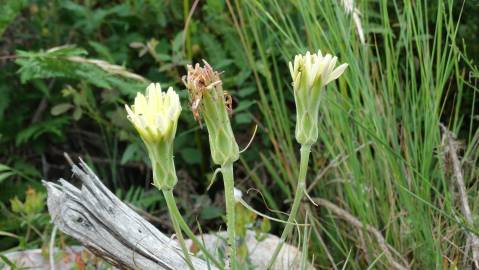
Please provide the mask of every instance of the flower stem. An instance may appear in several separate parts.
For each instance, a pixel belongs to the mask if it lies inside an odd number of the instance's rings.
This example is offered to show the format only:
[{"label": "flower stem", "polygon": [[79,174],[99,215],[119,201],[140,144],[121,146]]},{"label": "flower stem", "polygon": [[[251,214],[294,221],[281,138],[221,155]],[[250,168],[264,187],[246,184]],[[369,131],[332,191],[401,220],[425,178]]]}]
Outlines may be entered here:
[{"label": "flower stem", "polygon": [[185,233],[193,242],[203,253],[213,264],[220,269],[224,268],[220,261],[213,256],[197,238],[183,218],[178,208],[173,194],[171,190],[163,191],[164,196],[167,203],[170,215],[178,224]]},{"label": "flower stem", "polygon": [[177,219],[173,213],[175,212],[173,208],[174,207],[176,207],[176,203],[175,203],[173,194],[171,190],[163,190],[163,193],[167,203],[167,205],[170,215],[171,220],[177,237],[181,248],[183,252],[185,261],[188,265],[190,269],[194,270],[194,267],[191,260],[189,251],[187,247],[181,230],[178,222]]},{"label": "flower stem", "polygon": [[300,167],[298,179],[297,186],[293,203],[286,225],[281,235],[280,240],[274,251],[274,252],[268,264],[267,269],[271,269],[287,237],[291,232],[293,228],[294,224],[299,208],[302,199],[304,194],[306,177],[307,170],[311,147],[311,145],[302,145],[300,150],[301,154],[300,161]]},{"label": "flower stem", "polygon": [[236,227],[234,190],[233,164],[229,163],[222,166],[221,170],[223,175],[225,194],[226,209],[227,223],[228,245],[228,250],[229,262],[232,270],[236,270],[236,236],[235,227]]}]

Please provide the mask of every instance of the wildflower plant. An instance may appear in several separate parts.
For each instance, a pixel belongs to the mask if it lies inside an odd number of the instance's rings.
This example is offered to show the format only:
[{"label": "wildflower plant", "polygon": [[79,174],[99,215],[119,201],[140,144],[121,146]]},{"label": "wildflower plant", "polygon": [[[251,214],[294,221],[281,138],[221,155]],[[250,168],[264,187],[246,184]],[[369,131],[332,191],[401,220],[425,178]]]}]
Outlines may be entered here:
[{"label": "wildflower plant", "polygon": [[176,132],[178,119],[182,109],[180,103],[179,98],[175,91],[170,87],[166,92],[162,92],[161,87],[159,83],[151,83],[146,90],[146,96],[141,93],[138,93],[131,108],[127,104],[125,107],[128,114],[128,118],[137,130],[147,149],[150,160],[152,164],[154,185],[161,190],[171,190],[176,185],[177,181],[176,173],[173,158],[173,143]]},{"label": "wildflower plant", "polygon": [[305,55],[296,55],[293,62],[289,62],[290,73],[293,81],[293,86],[296,109],[296,123],[295,136],[297,141],[302,145],[312,145],[317,141],[318,135],[318,119],[321,95],[326,85],[335,80],[344,72],[348,65],[342,64],[335,68],[337,61],[337,57],[330,54],[323,55],[319,50],[316,54],[312,54],[308,51]]},{"label": "wildflower plant", "polygon": [[189,92],[191,105],[194,116],[201,125],[201,115],[205,120],[209,136],[210,150],[213,162],[221,167],[224,183],[227,220],[228,246],[228,255],[230,259],[231,269],[236,269],[236,252],[235,209],[234,183],[233,168],[233,162],[239,159],[239,148],[236,142],[231,126],[229,115],[231,111],[231,97],[223,90],[219,72],[215,71],[205,60],[202,68],[198,63],[194,67],[188,64],[187,71],[187,76],[182,78]]},{"label": "wildflower plant", "polygon": [[212,159],[215,164],[222,165],[230,164],[239,159],[239,148],[236,142],[231,126],[229,115],[231,111],[231,103],[229,95],[223,90],[219,72],[214,70],[205,60],[203,68],[198,63],[194,67],[190,65],[187,67],[188,75],[183,78],[185,84],[189,92],[192,111],[196,120],[201,124],[201,116],[205,119],[208,132]]},{"label": "wildflower plant", "polygon": [[[166,93],[162,91],[159,83],[151,83],[146,90],[146,96],[141,93],[137,93],[134,103],[131,108],[126,104],[125,107],[128,114],[128,118],[132,123],[146,146],[153,170],[153,182],[155,186],[163,192],[168,203],[169,200],[171,191],[177,182],[177,178],[173,158],[173,141],[176,133],[177,123],[181,110],[179,98],[175,91],[170,87]],[[172,222],[184,254],[187,263],[191,269],[194,269],[176,217],[171,215]],[[167,207],[170,208],[171,201],[169,202]]]},{"label": "wildflower plant", "polygon": [[[220,269],[224,266],[210,254],[189,228],[178,209],[172,191],[177,182],[173,156],[173,143],[181,110],[179,97],[171,87],[163,93],[159,84],[151,84],[146,90],[146,96],[138,92],[133,106],[125,106],[128,113],[128,118],[132,123],[146,146],[153,170],[153,184],[162,191],[165,198],[172,221],[187,263],[192,268],[191,260],[182,235],[182,230],[186,233],[208,258]],[[183,77],[183,81],[189,93],[191,108],[195,119],[201,124],[204,118],[208,132],[211,156],[214,163],[220,166],[224,181],[227,221],[228,245],[228,256],[226,265],[228,269],[237,269],[235,219],[235,205],[237,201],[242,202],[240,192],[234,188],[233,163],[239,159],[240,151],[234,136],[229,117],[232,110],[231,105],[231,97],[223,90],[220,75],[205,60],[203,65],[187,66],[187,75]],[[289,65],[290,72],[292,77],[296,110],[296,124],[295,135],[296,139],[301,145],[301,152],[300,169],[295,196],[289,217],[279,243],[274,252],[269,264],[268,270],[273,265],[287,235],[291,233],[299,207],[301,201],[305,192],[305,181],[311,146],[318,140],[318,118],[321,95],[327,85],[338,78],[347,69],[347,64],[343,64],[336,67],[337,57],[327,54],[323,56],[319,50],[315,55],[308,52],[304,55],[297,55]],[[248,206],[249,211],[256,211]]]},{"label": "wildflower plant", "polygon": [[173,145],[176,132],[178,119],[182,110],[179,97],[175,91],[170,87],[167,92],[163,92],[159,83],[151,83],[146,90],[146,96],[141,93],[138,93],[132,106],[124,105],[128,114],[128,118],[139,134],[146,147],[152,165],[153,175],[153,184],[162,191],[165,198],[173,225],[186,261],[190,269],[194,269],[191,260],[190,255],[184,240],[181,229],[198,245],[206,256],[214,262],[216,266],[221,266],[200,243],[188,226],[182,217],[177,207],[172,190],[177,182],[177,178],[174,164]]},{"label": "wildflower plant", "polygon": [[289,67],[291,75],[296,108],[296,120],[295,135],[296,139],[301,146],[300,151],[300,168],[297,185],[292,207],[285,227],[281,235],[280,240],[270,260],[268,270],[272,266],[284,243],[286,238],[292,231],[302,198],[305,193],[306,176],[311,147],[318,140],[318,119],[321,95],[327,85],[341,76],[347,67],[347,64],[342,64],[336,67],[337,61],[337,57],[330,54],[322,55],[321,50],[312,55],[309,51],[304,55],[296,55],[293,62],[289,62]]}]

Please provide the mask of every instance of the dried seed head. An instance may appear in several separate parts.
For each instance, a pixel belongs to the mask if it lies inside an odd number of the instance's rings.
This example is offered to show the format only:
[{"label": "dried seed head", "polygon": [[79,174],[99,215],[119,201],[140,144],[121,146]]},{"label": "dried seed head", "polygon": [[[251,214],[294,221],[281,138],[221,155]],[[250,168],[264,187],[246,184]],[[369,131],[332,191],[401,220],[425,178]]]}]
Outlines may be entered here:
[{"label": "dried seed head", "polygon": [[202,68],[198,62],[193,68],[193,65],[187,65],[187,75],[182,78],[183,82],[187,88],[189,92],[191,108],[194,116],[197,121],[201,124],[201,119],[199,113],[199,109],[203,96],[209,92],[213,92],[212,96],[216,98],[217,94],[216,92],[217,86],[221,86],[222,82],[220,78],[220,73],[216,71],[203,59],[204,65]]},{"label": "dried seed head", "polygon": [[227,92],[223,91],[220,73],[216,71],[204,60],[204,65],[202,68],[198,63],[194,66],[187,66],[187,76],[183,76],[183,81],[188,89],[189,93],[191,108],[195,118],[201,126],[200,112],[208,130],[211,155],[214,163],[219,165],[230,164],[239,158],[239,149],[234,136],[229,117],[232,109],[232,98]]},{"label": "dried seed head", "polygon": [[232,110],[232,104],[233,104],[232,100],[232,96],[226,91],[224,91],[224,96],[225,104],[229,115],[230,114],[231,116]]}]

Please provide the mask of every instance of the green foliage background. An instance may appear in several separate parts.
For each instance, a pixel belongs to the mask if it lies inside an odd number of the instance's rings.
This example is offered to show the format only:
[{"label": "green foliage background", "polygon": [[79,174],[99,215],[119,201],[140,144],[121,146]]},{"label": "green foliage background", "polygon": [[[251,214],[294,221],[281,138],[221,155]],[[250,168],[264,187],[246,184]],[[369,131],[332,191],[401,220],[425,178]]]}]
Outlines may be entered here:
[{"label": "green foliage background", "polygon": [[[193,228],[198,218],[204,230],[217,230],[223,223],[222,187],[220,181],[207,190],[214,167],[210,161],[206,131],[200,129],[188,109],[188,101],[181,79],[188,64],[206,59],[215,69],[221,70],[224,86],[234,99],[233,125],[240,146],[246,146],[257,124],[258,133],[251,147],[244,153],[237,169],[236,185],[242,189],[258,188],[262,195],[248,195],[247,199],[259,210],[288,210],[297,171],[297,146],[293,140],[294,110],[287,62],[295,54],[318,49],[339,55],[340,61],[351,63],[347,73],[325,96],[320,144],[314,149],[308,182],[313,181],[319,173],[323,178],[310,189],[311,195],[329,199],[382,232],[387,242],[417,269],[425,267],[448,269],[461,262],[461,248],[442,244],[441,235],[454,235],[446,239],[458,246],[464,246],[465,232],[476,228],[464,228],[458,204],[454,203],[454,191],[448,189],[449,170],[439,157],[441,150],[439,122],[443,122],[458,134],[462,143],[467,185],[473,210],[477,210],[477,68],[475,63],[479,56],[477,5],[474,1],[419,1],[415,10],[410,1],[357,1],[368,44],[360,45],[352,20],[339,1],[265,1],[243,0],[172,1],[34,0],[0,0],[0,251],[44,246],[48,242],[51,226],[42,201],[45,192],[40,179],[52,180],[71,175],[63,153],[86,160],[118,196],[151,214],[154,224],[171,231],[161,196],[152,186],[148,160],[141,142],[128,122],[123,107],[151,81],[180,90],[184,110],[181,117],[175,144],[175,158],[179,179],[176,191],[185,214]],[[371,236],[358,240],[350,236],[350,227],[320,207],[309,219],[313,221],[309,258],[314,258],[318,268],[344,267],[354,269],[376,268],[388,270],[388,263]],[[245,212],[242,227],[268,228]],[[280,232],[281,226],[274,223],[273,233]],[[339,165],[333,161],[351,157]],[[427,95],[429,85],[435,94]],[[304,206],[303,216],[311,208]]]}]

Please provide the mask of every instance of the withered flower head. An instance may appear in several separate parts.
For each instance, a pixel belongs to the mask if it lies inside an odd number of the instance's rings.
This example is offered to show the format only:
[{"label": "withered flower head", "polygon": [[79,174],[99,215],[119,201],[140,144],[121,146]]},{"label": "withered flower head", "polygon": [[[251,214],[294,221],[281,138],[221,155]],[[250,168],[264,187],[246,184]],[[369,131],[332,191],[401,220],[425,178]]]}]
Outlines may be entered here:
[{"label": "withered flower head", "polygon": [[183,77],[183,81],[189,92],[190,102],[192,111],[195,118],[201,126],[200,112],[204,120],[208,130],[211,154],[214,163],[221,165],[232,163],[239,158],[239,153],[238,146],[235,140],[230,121],[229,116],[231,109],[232,98],[223,90],[219,72],[215,71],[205,60],[202,68],[199,64],[187,66],[187,75]]},{"label": "withered flower head", "polygon": [[219,98],[223,98],[228,112],[231,112],[232,99],[227,92],[222,90],[222,82],[220,78],[221,73],[216,71],[203,59],[204,66],[202,68],[199,63],[192,65],[187,65],[187,75],[183,76],[182,80],[189,92],[191,109],[196,120],[201,124],[201,120],[199,111],[204,95],[209,94],[215,99]]}]

